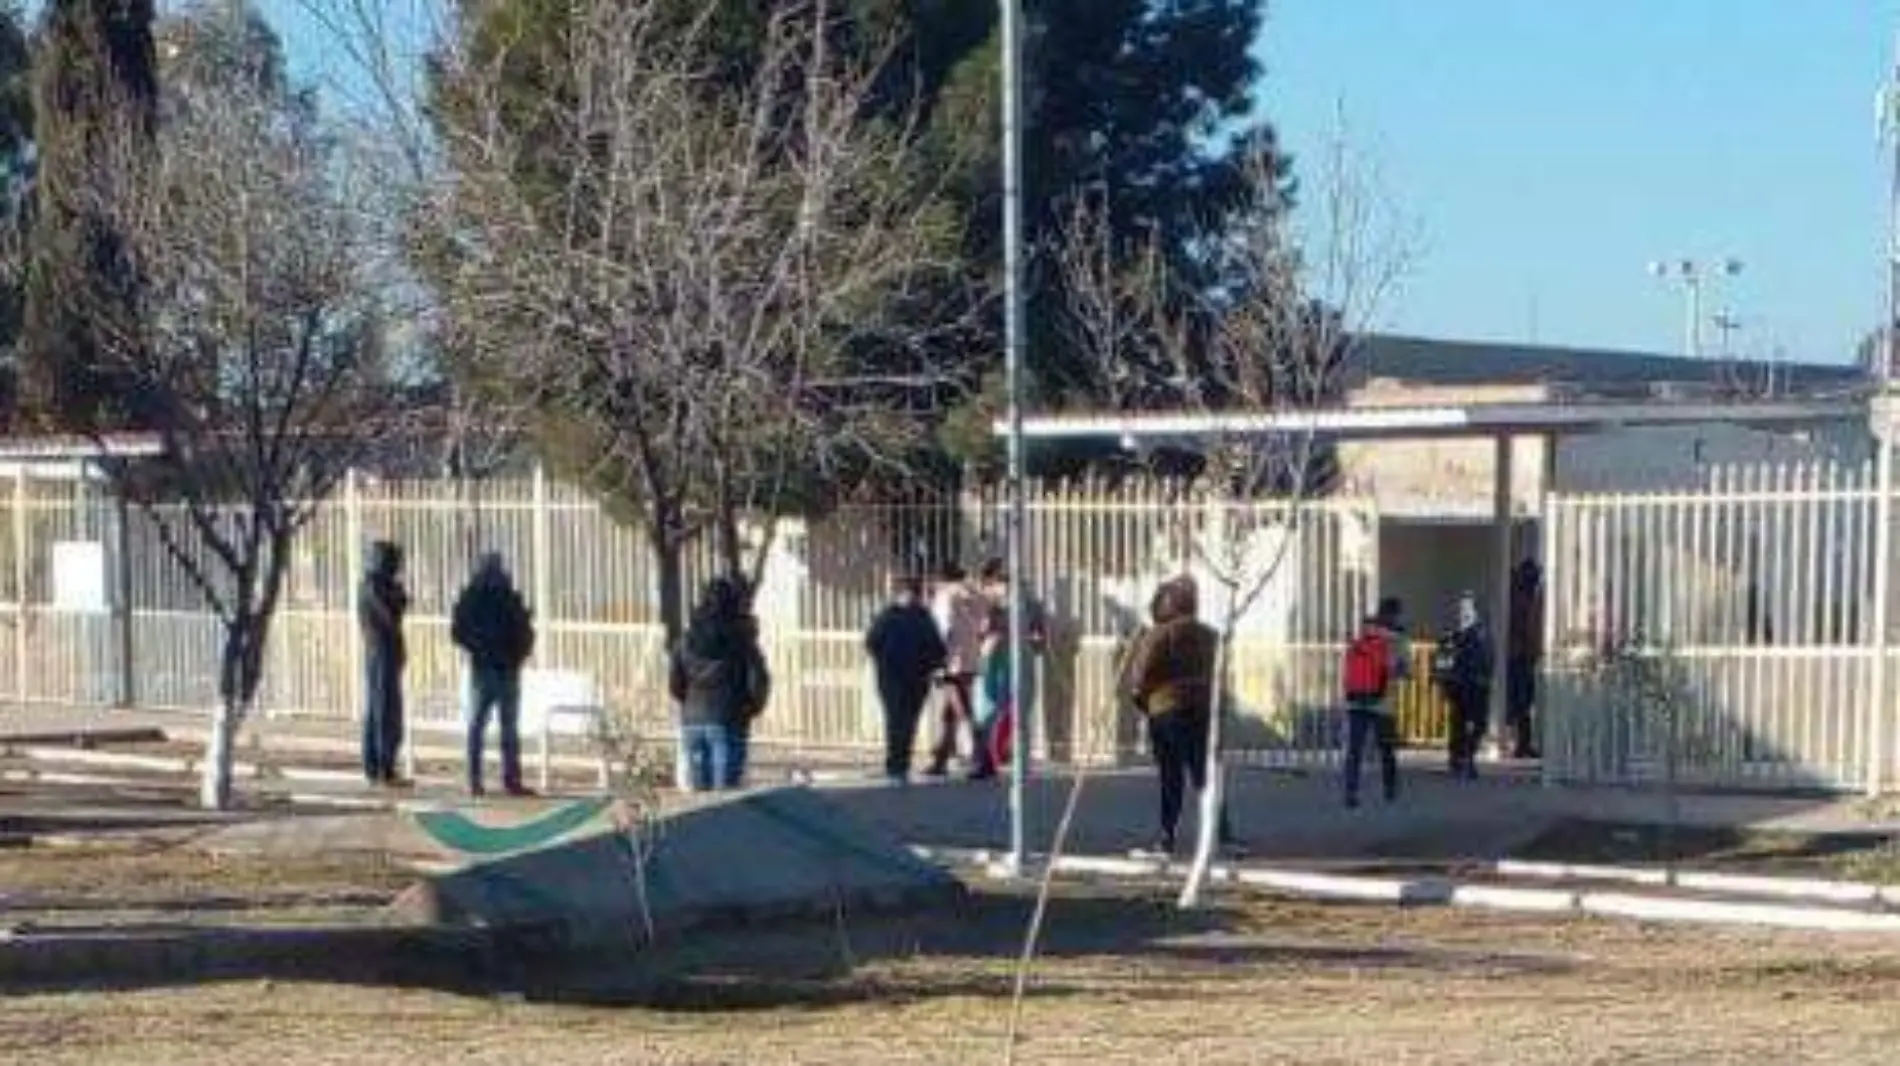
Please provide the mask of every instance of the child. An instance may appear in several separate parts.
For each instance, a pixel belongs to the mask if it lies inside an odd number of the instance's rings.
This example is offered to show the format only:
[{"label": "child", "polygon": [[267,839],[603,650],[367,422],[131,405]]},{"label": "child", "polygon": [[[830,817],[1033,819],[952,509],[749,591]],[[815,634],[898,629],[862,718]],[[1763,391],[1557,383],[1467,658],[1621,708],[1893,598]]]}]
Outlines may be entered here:
[{"label": "child", "polygon": [[1017,703],[1010,689],[1009,619],[1007,610],[1000,606],[992,606],[984,624],[974,720],[978,744],[984,746],[989,755],[986,772],[972,773],[972,780],[993,776],[997,767],[1007,766],[1013,753],[1013,735],[1017,718]]}]

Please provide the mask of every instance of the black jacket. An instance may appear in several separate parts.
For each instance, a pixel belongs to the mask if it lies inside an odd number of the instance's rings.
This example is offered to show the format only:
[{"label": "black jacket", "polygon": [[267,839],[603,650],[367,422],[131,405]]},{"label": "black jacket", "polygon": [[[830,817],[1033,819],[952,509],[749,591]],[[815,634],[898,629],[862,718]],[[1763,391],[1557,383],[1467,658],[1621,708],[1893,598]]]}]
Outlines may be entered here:
[{"label": "black jacket", "polygon": [[1488,688],[1491,683],[1493,670],[1493,646],[1487,631],[1481,623],[1464,629],[1455,629],[1442,636],[1434,656],[1434,676],[1446,689],[1480,690]]},{"label": "black jacket", "polygon": [[468,653],[471,662],[476,668],[507,670],[517,670],[532,654],[535,637],[531,613],[514,587],[506,582],[478,579],[467,586],[459,596],[453,611],[451,633],[454,643]]},{"label": "black jacket", "polygon": [[372,547],[373,557],[370,572],[365,576],[358,598],[358,623],[367,650],[374,657],[386,657],[398,666],[406,659],[402,625],[409,603],[409,596],[398,578],[399,554],[393,545],[378,543]]},{"label": "black jacket", "polygon": [[917,603],[892,603],[879,612],[866,634],[865,645],[873,663],[880,692],[915,693],[926,691],[932,676],[947,663],[947,647],[935,620],[927,608]]},{"label": "black jacket", "polygon": [[669,690],[679,705],[682,725],[723,725],[741,728],[762,712],[769,699],[771,678],[755,633],[747,626],[735,624],[723,627],[695,623],[672,654],[669,672]]}]

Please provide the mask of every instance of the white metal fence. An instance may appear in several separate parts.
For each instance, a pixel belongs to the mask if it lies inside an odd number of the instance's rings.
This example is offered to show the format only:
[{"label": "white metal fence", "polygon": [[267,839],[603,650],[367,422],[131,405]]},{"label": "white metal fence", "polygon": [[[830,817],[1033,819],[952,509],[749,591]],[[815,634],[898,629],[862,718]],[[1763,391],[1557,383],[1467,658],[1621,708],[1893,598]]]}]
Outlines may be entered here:
[{"label": "white metal fence", "polygon": [[[1683,780],[1726,786],[1857,788],[1868,779],[1873,716],[1891,716],[1895,708],[1872,706],[1869,683],[1875,652],[1872,628],[1877,510],[1871,468],[1809,463],[1713,469],[1700,491],[1630,495],[1555,495],[1548,501],[1544,532],[1548,579],[1545,699],[1547,773],[1561,780],[1625,783],[1660,777],[1673,707],[1678,771]],[[1671,699],[1642,706],[1596,668],[1605,651],[1620,644],[1653,649]]]},{"label": "white metal fence", "polygon": [[[1685,779],[1725,785],[1860,787],[1874,766],[1872,721],[1895,710],[1870,703],[1876,499],[1869,468],[1787,464],[1717,469],[1696,492],[1551,495],[1543,519],[1548,649],[1541,705],[1548,773],[1567,782],[1640,782],[1660,774],[1665,717],[1608,686],[1591,662],[1612,643],[1636,641],[1664,650],[1677,685],[1679,761]],[[1116,669],[1156,579],[1179,571],[1198,535],[1250,537],[1257,557],[1282,560],[1238,639],[1236,689],[1244,711],[1234,737],[1246,760],[1329,763],[1338,747],[1333,703],[1339,647],[1379,589],[1377,512],[1360,500],[1213,507],[1159,484],[1042,484],[1031,493],[1028,546],[1032,583],[1052,622],[1051,650],[1042,662],[1042,748],[1059,758],[1116,760],[1143,750],[1138,719],[1116,699]],[[361,699],[352,595],[368,540],[393,539],[407,550],[413,603],[407,683],[412,716],[447,725],[458,719],[459,662],[446,637],[446,612],[480,551],[503,551],[538,613],[540,666],[589,672],[609,701],[657,735],[668,730],[654,571],[644,539],[577,491],[539,478],[484,483],[469,493],[445,483],[377,483],[353,477],[298,541],[282,613],[272,637],[262,704],[267,713],[352,720]],[[13,637],[0,646],[0,691],[22,701],[205,708],[214,698],[219,632],[197,589],[164,547],[149,516],[123,510],[96,486],[18,478],[0,486],[0,613]],[[818,522],[782,524],[760,590],[760,611],[778,682],[759,740],[803,748],[869,748],[879,740],[860,640],[893,575],[976,561],[1000,549],[1000,499],[984,495],[846,507]],[[1888,729],[1880,766],[1893,781],[1896,729]],[[688,560],[694,584],[713,567],[703,551]]]},{"label": "white metal fence", "polygon": [[[481,551],[505,554],[538,615],[537,666],[590,673],[609,702],[656,735],[669,730],[654,566],[643,536],[579,492],[540,477],[487,482],[466,490],[443,482],[379,482],[353,476],[336,498],[322,503],[294,549],[284,601],[270,641],[261,708],[268,715],[354,719],[361,693],[353,595],[368,541],[387,538],[405,548],[411,597],[406,684],[411,719],[448,725],[459,718],[460,662],[447,638],[447,611]],[[1239,641],[1237,689],[1247,710],[1238,739],[1262,760],[1329,758],[1336,729],[1328,712],[1338,643],[1364,611],[1376,585],[1376,517],[1364,504],[1340,500],[1294,507],[1270,502],[1220,508],[1154,483],[1038,485],[1031,494],[1029,556],[1033,590],[1051,619],[1051,648],[1042,661],[1040,747],[1059,758],[1110,759],[1137,754],[1144,744],[1133,713],[1115,699],[1115,669],[1157,580],[1180,571],[1192,538],[1229,532],[1251,539],[1258,560],[1280,560]],[[220,633],[187,569],[167,551],[152,515],[119,506],[96,486],[18,478],[0,503],[6,513],[6,609],[16,639],[1,658],[0,685],[20,701],[200,708],[214,703]],[[846,507],[818,522],[781,522],[762,581],[758,609],[777,678],[774,705],[759,725],[759,742],[811,748],[871,747],[880,740],[860,638],[895,576],[1000,554],[1001,499],[993,493]],[[688,558],[689,585],[712,573],[714,560],[703,550]]]}]

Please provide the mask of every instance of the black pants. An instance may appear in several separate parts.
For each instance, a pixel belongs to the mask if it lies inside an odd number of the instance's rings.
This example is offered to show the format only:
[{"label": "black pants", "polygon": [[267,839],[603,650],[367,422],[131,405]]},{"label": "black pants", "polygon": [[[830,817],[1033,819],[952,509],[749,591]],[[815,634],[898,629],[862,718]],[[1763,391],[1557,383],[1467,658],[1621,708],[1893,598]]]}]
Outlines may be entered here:
[{"label": "black pants", "polygon": [[1451,712],[1447,738],[1448,767],[1455,773],[1469,774],[1475,772],[1476,756],[1487,730],[1490,696],[1489,686],[1454,685],[1447,687],[1446,692]]},{"label": "black pants", "polygon": [[1348,803],[1357,803],[1360,791],[1361,771],[1365,750],[1369,743],[1377,745],[1384,795],[1388,801],[1396,799],[1398,789],[1397,731],[1394,716],[1377,710],[1354,707],[1348,709],[1347,738],[1342,781]]},{"label": "black pants", "polygon": [[1514,758],[1533,758],[1537,753],[1531,712],[1536,700],[1536,662],[1528,658],[1513,657],[1507,664],[1506,718],[1512,733]]},{"label": "black pants", "polygon": [[[1211,718],[1205,713],[1168,713],[1149,717],[1147,721],[1151,754],[1158,773],[1160,796],[1160,825],[1162,836],[1170,843],[1175,838],[1181,816],[1186,786],[1191,783],[1196,793],[1201,793],[1207,787],[1207,751]],[[1227,843],[1233,839],[1225,802],[1219,814],[1219,840]]]},{"label": "black pants", "polygon": [[365,692],[366,700],[362,734],[362,761],[365,778],[375,784],[395,781],[398,756],[404,733],[404,715],[401,679],[401,666],[394,654],[386,649],[369,648],[365,655]]},{"label": "black pants", "polygon": [[910,771],[914,744],[928,693],[927,687],[879,686],[885,734],[885,774],[893,779],[907,777]]}]

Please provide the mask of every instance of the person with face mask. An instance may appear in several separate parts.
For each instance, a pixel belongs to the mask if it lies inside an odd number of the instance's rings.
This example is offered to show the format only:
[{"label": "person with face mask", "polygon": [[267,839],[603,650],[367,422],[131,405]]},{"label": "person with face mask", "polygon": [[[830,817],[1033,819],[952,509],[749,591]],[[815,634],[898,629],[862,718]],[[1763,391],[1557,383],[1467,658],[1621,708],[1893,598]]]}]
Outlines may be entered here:
[{"label": "person with face mask", "polygon": [[1479,613],[1475,594],[1465,591],[1455,603],[1453,627],[1441,637],[1433,656],[1433,675],[1451,707],[1447,741],[1448,767],[1454,777],[1468,780],[1477,778],[1475,758],[1486,732],[1493,666],[1492,641]]}]

